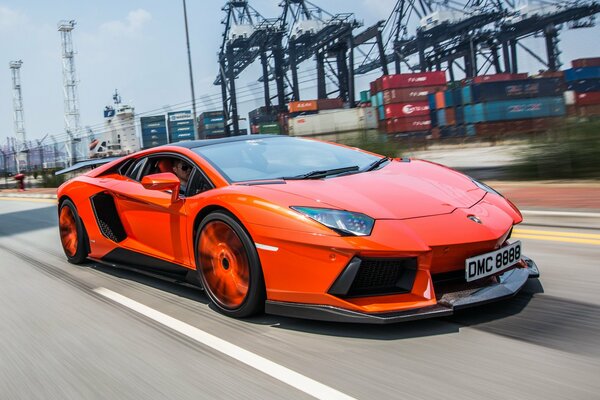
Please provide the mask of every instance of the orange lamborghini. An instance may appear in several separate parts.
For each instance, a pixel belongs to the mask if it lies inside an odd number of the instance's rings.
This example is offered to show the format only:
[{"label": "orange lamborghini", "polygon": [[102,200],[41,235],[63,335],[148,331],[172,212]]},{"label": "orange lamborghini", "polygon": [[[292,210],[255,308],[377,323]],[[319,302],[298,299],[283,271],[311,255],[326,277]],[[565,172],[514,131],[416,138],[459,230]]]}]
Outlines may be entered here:
[{"label": "orange lamborghini", "polygon": [[522,254],[522,243],[511,240],[512,227],[523,219],[514,204],[486,185],[460,173],[434,163],[409,159],[392,159],[349,147],[294,137],[256,135],[213,140],[184,142],[143,151],[107,163],[62,185],[58,191],[58,211],[61,242],[68,261],[79,265],[86,259],[166,275],[201,285],[218,310],[231,317],[246,317],[260,312],[314,319],[368,323],[387,323],[452,314],[454,310],[506,298],[516,294],[529,278],[539,276],[536,264]]}]

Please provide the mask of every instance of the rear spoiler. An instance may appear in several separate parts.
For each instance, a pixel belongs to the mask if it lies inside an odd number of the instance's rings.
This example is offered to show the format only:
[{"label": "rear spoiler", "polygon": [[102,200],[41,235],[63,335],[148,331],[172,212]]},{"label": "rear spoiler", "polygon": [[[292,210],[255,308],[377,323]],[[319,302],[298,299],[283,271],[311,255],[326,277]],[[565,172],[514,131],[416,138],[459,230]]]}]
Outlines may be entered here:
[{"label": "rear spoiler", "polygon": [[60,175],[79,170],[85,168],[94,168],[100,165],[103,165],[121,158],[122,157],[109,157],[105,158],[93,159],[80,162],[69,167],[55,172],[55,175]]}]

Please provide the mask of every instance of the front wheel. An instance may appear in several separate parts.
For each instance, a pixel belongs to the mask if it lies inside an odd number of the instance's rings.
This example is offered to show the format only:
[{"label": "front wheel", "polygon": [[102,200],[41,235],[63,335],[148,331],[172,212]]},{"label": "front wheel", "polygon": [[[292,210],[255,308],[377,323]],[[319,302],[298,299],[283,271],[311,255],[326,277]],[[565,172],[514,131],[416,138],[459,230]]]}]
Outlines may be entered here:
[{"label": "front wheel", "polygon": [[211,300],[223,314],[238,318],[247,317],[262,311],[265,303],[265,292],[263,275],[258,255],[253,243],[249,236],[239,223],[228,213],[218,211],[210,214],[202,220],[195,239],[196,265],[200,278],[208,295]]},{"label": "front wheel", "polygon": [[82,222],[73,203],[69,200],[65,200],[61,204],[59,211],[59,226],[61,243],[65,254],[69,262],[75,264],[82,264],[86,259],[88,254],[87,251],[85,230]]}]

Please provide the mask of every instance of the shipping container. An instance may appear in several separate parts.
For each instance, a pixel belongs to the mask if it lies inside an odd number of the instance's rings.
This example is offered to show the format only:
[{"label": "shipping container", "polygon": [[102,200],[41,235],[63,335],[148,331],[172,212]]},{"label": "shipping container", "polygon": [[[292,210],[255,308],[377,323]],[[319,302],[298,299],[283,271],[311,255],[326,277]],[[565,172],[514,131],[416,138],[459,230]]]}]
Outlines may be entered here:
[{"label": "shipping container", "polygon": [[293,113],[307,111],[317,111],[318,109],[318,105],[316,100],[309,100],[307,101],[298,101],[290,102],[288,105],[289,112]]},{"label": "shipping container", "polygon": [[331,111],[330,112],[298,117],[289,119],[289,136],[305,136],[354,131],[376,129],[378,126],[376,114],[376,110],[372,108],[354,108],[352,109],[346,109]]},{"label": "shipping container", "polygon": [[381,77],[381,87],[380,91],[399,88],[414,87],[436,86],[445,85],[446,83],[446,75],[445,71],[434,71],[436,72],[413,73],[389,75]]},{"label": "shipping container", "polygon": [[278,122],[274,122],[276,123],[267,123],[259,124],[258,127],[258,133],[261,134],[281,134],[282,132],[281,128]]},{"label": "shipping container", "polygon": [[600,104],[600,92],[589,92],[587,93],[577,93],[575,102],[577,106],[593,105]]},{"label": "shipping container", "polygon": [[565,101],[565,103],[567,106],[572,105],[574,105],[576,100],[576,92],[571,90],[567,90],[569,91],[565,91],[563,96]]},{"label": "shipping container", "polygon": [[439,125],[439,122],[437,116],[437,110],[433,109],[430,108],[429,118],[430,118],[432,126],[434,126],[434,127]]},{"label": "shipping container", "polygon": [[190,140],[195,140],[194,127],[194,123],[191,110],[183,110],[185,111],[171,112],[167,114],[168,123],[169,141],[171,143]]},{"label": "shipping container", "polygon": [[578,115],[577,112],[577,108],[574,104],[572,105],[567,105],[566,108],[566,113],[567,117],[575,117]]},{"label": "shipping container", "polygon": [[446,118],[446,110],[448,109],[438,109],[437,111],[436,109],[436,114],[437,126],[443,127],[448,125]]},{"label": "shipping container", "polygon": [[375,95],[377,92],[376,85],[376,81],[372,81],[374,82],[370,82],[370,88],[369,93],[371,97]]},{"label": "shipping container", "polygon": [[368,91],[361,91],[360,94],[360,101],[361,103],[365,103],[370,102],[370,96],[371,98],[370,91],[366,90]]},{"label": "shipping container", "polygon": [[394,118],[386,121],[387,125],[386,129],[386,133],[392,134],[393,133],[408,132],[412,132],[427,131],[431,129],[431,121],[427,115],[422,117],[396,118]]},{"label": "shipping container", "polygon": [[564,116],[566,111],[563,96],[557,97],[533,99],[523,99],[473,104],[469,110],[465,105],[465,123],[487,122],[509,120],[550,117]]},{"label": "shipping container", "polygon": [[600,67],[600,57],[596,57],[594,58],[585,58],[573,60],[572,61],[571,63],[573,68],[595,67]]},{"label": "shipping container", "polygon": [[377,114],[378,120],[380,120],[381,121],[386,119],[385,115],[385,111],[384,106],[381,106],[377,107]]},{"label": "shipping container", "polygon": [[501,74],[483,75],[471,78],[471,83],[475,84],[482,83],[491,82],[506,81],[513,80],[528,79],[528,75],[525,73],[515,74],[503,73],[499,73]]},{"label": "shipping container", "polygon": [[465,126],[447,126],[445,127],[441,127],[440,130],[440,137],[443,138],[461,137],[466,136],[466,130]]},{"label": "shipping container", "polygon": [[377,98],[377,104],[380,106],[385,105],[383,92],[378,92],[376,96]]},{"label": "shipping container", "polygon": [[344,107],[344,101],[340,98],[335,98],[331,99],[318,99],[317,102],[317,108],[319,111],[324,110],[339,109]]},{"label": "shipping container", "polygon": [[208,111],[202,112],[199,116],[200,119],[215,117],[222,117],[224,114],[225,113],[221,110],[217,111]]},{"label": "shipping container", "polygon": [[443,92],[444,94],[444,103],[446,108],[448,107],[452,107],[455,105],[453,101],[454,100],[453,97],[452,90],[447,90]]},{"label": "shipping container", "polygon": [[596,104],[594,105],[588,105],[577,107],[577,112],[578,116],[583,117],[593,117],[600,116],[600,104]]},{"label": "shipping container", "polygon": [[430,111],[428,102],[416,102],[412,103],[403,103],[391,104],[384,106],[385,112],[385,119],[393,118],[398,117],[405,117],[420,116],[429,115],[429,111]]},{"label": "shipping container", "polygon": [[455,124],[460,125],[465,123],[464,114],[464,107],[462,106],[457,106],[459,107],[455,107]]},{"label": "shipping container", "polygon": [[376,94],[371,97],[371,103],[373,107],[378,107],[382,105],[378,104],[377,99],[377,94]]},{"label": "shipping container", "polygon": [[567,89],[572,90],[578,93],[596,92],[600,91],[600,79],[584,79],[586,80],[573,81],[567,83]]},{"label": "shipping container", "polygon": [[385,105],[389,104],[398,103],[403,103],[417,101],[428,101],[428,95],[444,89],[444,86],[430,86],[432,87],[412,88],[407,88],[393,89],[387,90],[383,92],[383,101]]},{"label": "shipping container", "polygon": [[456,109],[454,108],[449,108],[445,109],[446,113],[445,114],[446,120],[446,124],[449,125],[456,125]]},{"label": "shipping container", "polygon": [[537,79],[528,79],[516,81],[503,81],[469,85],[462,88],[462,100],[464,104],[477,103],[512,99],[518,99],[560,96],[563,91],[562,80],[558,78],[539,78]]},{"label": "shipping container", "polygon": [[445,100],[445,95],[443,91],[440,91],[435,93],[435,97],[436,109],[441,109],[446,107]]},{"label": "shipping container", "polygon": [[577,68],[568,69],[564,71],[565,75],[565,80],[568,82],[581,80],[594,79],[600,79],[600,66],[595,67],[591,67]]},{"label": "shipping container", "polygon": [[475,134],[479,136],[492,136],[516,134],[522,134],[538,132],[543,132],[558,126],[562,123],[562,118],[538,118],[534,119],[509,121],[492,122],[480,123],[472,125],[468,125],[467,132],[471,135]]},{"label": "shipping container", "polygon": [[436,102],[436,93],[431,93],[427,95],[428,101],[428,103],[431,111],[437,109]]}]

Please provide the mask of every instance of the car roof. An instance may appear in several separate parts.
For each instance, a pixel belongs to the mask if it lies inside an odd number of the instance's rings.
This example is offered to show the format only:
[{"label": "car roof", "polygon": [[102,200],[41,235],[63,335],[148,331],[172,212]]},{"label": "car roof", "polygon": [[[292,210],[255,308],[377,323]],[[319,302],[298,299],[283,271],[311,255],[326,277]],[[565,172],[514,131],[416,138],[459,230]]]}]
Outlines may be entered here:
[{"label": "car roof", "polygon": [[182,148],[192,149],[200,147],[204,147],[212,145],[252,140],[271,138],[280,137],[285,137],[280,135],[265,135],[258,134],[254,135],[246,135],[230,137],[223,138],[217,139],[210,139],[189,141],[173,143],[168,146],[184,147]]}]

